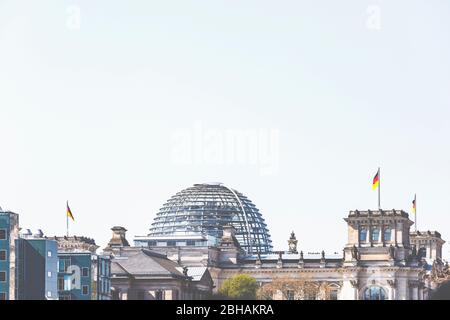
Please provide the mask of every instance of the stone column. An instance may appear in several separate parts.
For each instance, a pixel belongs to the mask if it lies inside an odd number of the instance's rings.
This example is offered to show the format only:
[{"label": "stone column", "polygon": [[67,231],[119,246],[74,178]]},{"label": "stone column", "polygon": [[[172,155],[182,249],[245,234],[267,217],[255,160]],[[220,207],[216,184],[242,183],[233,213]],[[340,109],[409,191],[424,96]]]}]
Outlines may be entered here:
[{"label": "stone column", "polygon": [[281,269],[283,267],[283,263],[282,258],[283,253],[281,250],[279,253],[278,251],[279,257],[278,256],[277,266],[275,266],[279,269]]},{"label": "stone column", "polygon": [[429,248],[431,248],[427,251],[429,251],[429,259],[432,259],[432,242],[430,239],[428,242],[429,244]]},{"label": "stone column", "polygon": [[[403,222],[397,222],[397,226],[398,230],[396,231],[397,237],[397,246],[399,245],[399,240],[400,242],[400,246],[403,247],[404,247],[404,230],[404,226]],[[399,238],[400,236],[400,239],[398,239]]]},{"label": "stone column", "polygon": [[424,300],[424,288],[423,284],[420,284],[418,290],[418,300]]},{"label": "stone column", "polygon": [[396,300],[396,293],[397,281],[395,280],[389,280],[387,281],[390,287],[390,300]]},{"label": "stone column", "polygon": [[359,281],[357,280],[351,280],[350,283],[351,285],[354,290],[354,300],[360,300],[358,299],[359,295]]},{"label": "stone column", "polygon": [[304,266],[304,261],[303,257],[304,259],[303,251],[301,251],[300,254],[300,258],[298,264],[298,268],[303,268]]},{"label": "stone column", "polygon": [[361,229],[361,225],[358,221],[357,224],[357,228],[358,230],[357,235],[358,247],[362,246],[361,245],[360,236]]},{"label": "stone column", "polygon": [[399,246],[398,245],[397,230],[398,226],[397,223],[398,222],[394,220],[394,231],[395,247]]},{"label": "stone column", "polygon": [[418,300],[418,291],[419,283],[416,281],[409,281],[409,287],[410,295],[409,299],[412,300]]}]

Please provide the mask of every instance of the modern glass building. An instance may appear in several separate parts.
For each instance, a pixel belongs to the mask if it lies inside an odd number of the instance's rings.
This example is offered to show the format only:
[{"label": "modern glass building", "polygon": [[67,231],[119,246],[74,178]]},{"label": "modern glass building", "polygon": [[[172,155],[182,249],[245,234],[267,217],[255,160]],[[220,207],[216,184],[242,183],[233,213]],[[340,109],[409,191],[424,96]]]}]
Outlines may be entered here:
[{"label": "modern glass building", "polygon": [[16,282],[15,287],[16,295],[16,299],[21,300],[58,300],[57,281],[57,265],[58,261],[57,254],[57,241],[40,238],[20,238],[16,240]]},{"label": "modern glass building", "polygon": [[83,252],[77,253],[73,252],[63,253],[58,254],[59,261],[58,270],[58,284],[59,300],[91,300],[92,273],[91,266],[91,252]]},{"label": "modern glass building", "polygon": [[7,211],[3,211],[0,207],[0,300],[13,300],[15,297],[14,287],[15,283],[15,240],[18,235],[19,229],[18,225],[19,221],[18,214]]},{"label": "modern glass building", "polygon": [[103,255],[95,255],[93,261],[93,266],[95,266],[95,277],[96,281],[95,286],[95,292],[96,294],[94,298],[97,300],[111,300],[111,260],[109,256]]},{"label": "modern glass building", "polygon": [[[261,214],[254,204],[243,194],[220,183],[204,183],[195,185],[179,192],[167,201],[159,211],[151,226],[149,235],[135,241],[138,246],[144,241],[149,241],[148,245],[160,245],[157,239],[164,239],[167,246],[177,245],[177,241],[188,246],[195,246],[199,236],[205,237],[205,243],[214,243],[210,238],[221,239],[224,225],[232,225],[236,230],[236,237],[243,249],[250,254],[272,252],[272,243],[268,228]],[[195,237],[190,241],[190,237]]]},{"label": "modern glass building", "polygon": [[58,256],[59,260],[58,275],[58,291],[60,300],[110,300],[110,257],[97,255],[90,252],[59,252]]}]

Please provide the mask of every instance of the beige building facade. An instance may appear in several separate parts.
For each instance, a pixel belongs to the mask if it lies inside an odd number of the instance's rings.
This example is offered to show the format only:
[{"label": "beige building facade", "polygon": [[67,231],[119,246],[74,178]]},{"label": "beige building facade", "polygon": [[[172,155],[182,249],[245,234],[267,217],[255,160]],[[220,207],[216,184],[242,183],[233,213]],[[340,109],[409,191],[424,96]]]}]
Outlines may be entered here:
[{"label": "beige building facade", "polygon": [[[256,279],[260,287],[260,299],[309,299],[358,300],[427,300],[436,286],[431,275],[435,269],[443,270],[446,266],[442,260],[442,246],[445,242],[438,232],[410,232],[412,222],[406,212],[401,210],[390,210],[360,211],[350,211],[346,218],[348,239],[341,253],[327,254],[323,251],[318,253],[307,253],[297,249],[298,241],[293,232],[288,240],[288,251],[276,251],[266,254],[247,254],[239,245],[233,227],[223,227],[223,235],[216,246],[148,246],[149,250],[163,255],[186,269],[203,267],[207,268],[212,280],[212,290],[216,291],[224,281],[237,274],[248,274]],[[123,249],[115,243],[116,253]],[[120,236],[114,235],[115,239],[125,236],[123,232]],[[113,274],[112,282],[114,287],[115,280]]]}]

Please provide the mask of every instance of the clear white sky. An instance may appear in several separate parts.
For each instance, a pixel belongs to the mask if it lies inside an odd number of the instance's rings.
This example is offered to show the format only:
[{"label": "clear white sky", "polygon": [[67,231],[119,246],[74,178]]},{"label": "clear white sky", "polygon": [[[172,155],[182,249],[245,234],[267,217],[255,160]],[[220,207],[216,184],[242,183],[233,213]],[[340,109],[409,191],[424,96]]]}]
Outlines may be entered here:
[{"label": "clear white sky", "polygon": [[[444,239],[450,239],[450,1],[250,1],[43,1],[0,1],[0,206],[19,213],[22,228],[43,229],[47,235],[65,234],[65,201],[69,198],[76,222],[71,224],[71,233],[93,237],[103,248],[109,239],[112,225],[122,225],[129,229],[128,238],[146,233],[159,208],[174,193],[195,183],[219,180],[247,195],[261,211],[267,222],[277,249],[287,248],[289,232],[296,231],[301,249],[308,250],[341,251],[346,241],[346,225],[343,219],[350,209],[376,209],[376,192],[371,190],[371,180],[378,166],[382,166],[382,208],[410,210],[414,193],[418,194],[419,229],[440,231]],[[265,158],[260,154],[255,161],[222,163],[212,156],[181,165],[175,158],[181,143],[173,137],[182,132],[194,137],[200,125],[202,139],[207,139],[240,130],[277,134],[273,141],[263,135],[257,142],[257,146],[268,144],[277,169],[264,174],[260,170]],[[208,147],[195,145],[195,137],[183,152],[208,152]],[[225,158],[230,150],[219,146],[219,151]]]}]

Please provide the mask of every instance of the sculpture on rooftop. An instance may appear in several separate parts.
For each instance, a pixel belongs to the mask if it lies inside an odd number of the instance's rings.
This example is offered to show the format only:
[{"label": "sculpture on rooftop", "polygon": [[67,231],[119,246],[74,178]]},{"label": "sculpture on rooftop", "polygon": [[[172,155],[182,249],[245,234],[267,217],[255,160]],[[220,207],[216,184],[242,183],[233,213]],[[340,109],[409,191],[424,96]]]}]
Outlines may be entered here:
[{"label": "sculpture on rooftop", "polygon": [[298,240],[296,238],[294,231],[293,232],[292,230],[291,235],[288,241],[289,249],[289,253],[297,254],[297,248]]}]

